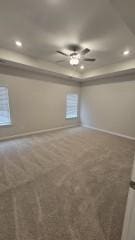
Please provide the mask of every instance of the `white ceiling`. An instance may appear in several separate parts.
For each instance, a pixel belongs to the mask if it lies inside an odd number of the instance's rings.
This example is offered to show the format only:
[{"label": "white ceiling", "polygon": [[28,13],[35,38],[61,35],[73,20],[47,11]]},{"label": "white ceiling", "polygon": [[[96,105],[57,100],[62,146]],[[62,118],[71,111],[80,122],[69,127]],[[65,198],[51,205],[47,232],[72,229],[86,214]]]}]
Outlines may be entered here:
[{"label": "white ceiling", "polygon": [[[76,72],[81,73],[79,66],[75,69],[70,66],[68,62],[56,64],[57,59],[58,60],[67,58],[56,53],[57,50],[64,50],[68,44],[78,44],[82,47],[87,47],[91,49],[91,51],[87,56],[96,58],[96,62],[92,63],[85,63],[81,62],[85,67],[83,74],[88,76],[91,71],[114,64],[123,62],[135,58],[135,23],[134,18],[135,0],[11,0],[0,0],[0,47],[2,50],[6,49],[13,53],[22,54],[29,57],[34,60],[44,62],[46,68],[50,71],[54,71],[54,66],[56,72],[61,72],[66,74],[75,76]],[[17,48],[14,43],[14,41],[19,39],[23,44],[23,48]],[[132,55],[124,57],[122,53],[126,49],[130,49]],[[0,58],[4,58],[8,59],[8,55],[3,57],[0,51]]]}]

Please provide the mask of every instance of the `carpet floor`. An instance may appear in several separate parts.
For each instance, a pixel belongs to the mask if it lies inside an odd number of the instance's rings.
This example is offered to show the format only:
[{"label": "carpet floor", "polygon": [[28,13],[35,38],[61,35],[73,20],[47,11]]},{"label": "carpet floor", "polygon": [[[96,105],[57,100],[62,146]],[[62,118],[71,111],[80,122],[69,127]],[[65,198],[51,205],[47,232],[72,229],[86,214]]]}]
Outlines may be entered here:
[{"label": "carpet floor", "polygon": [[0,240],[120,240],[130,179],[131,172],[134,156],[135,146],[135,142],[119,137],[80,127],[42,134],[20,139],[13,140],[0,143]]}]

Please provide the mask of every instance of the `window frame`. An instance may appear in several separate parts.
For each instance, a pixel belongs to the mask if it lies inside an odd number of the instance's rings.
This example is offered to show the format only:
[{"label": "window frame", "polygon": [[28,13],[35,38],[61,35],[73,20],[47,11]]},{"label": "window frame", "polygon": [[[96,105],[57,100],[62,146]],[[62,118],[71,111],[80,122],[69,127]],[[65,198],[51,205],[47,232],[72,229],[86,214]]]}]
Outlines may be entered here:
[{"label": "window frame", "polygon": [[3,127],[10,127],[12,124],[11,114],[10,101],[9,91],[9,87],[7,85],[1,84],[0,85],[0,89],[2,87],[7,89],[8,99],[8,103],[9,113],[10,121],[5,123],[0,123],[0,128]]},{"label": "window frame", "polygon": [[[66,104],[65,118],[67,120],[74,120],[79,118],[79,94],[77,93],[72,92],[74,93],[67,93],[66,96],[66,102],[65,106]],[[76,95],[77,97],[77,116],[75,117],[67,117],[67,99],[68,95]]]}]

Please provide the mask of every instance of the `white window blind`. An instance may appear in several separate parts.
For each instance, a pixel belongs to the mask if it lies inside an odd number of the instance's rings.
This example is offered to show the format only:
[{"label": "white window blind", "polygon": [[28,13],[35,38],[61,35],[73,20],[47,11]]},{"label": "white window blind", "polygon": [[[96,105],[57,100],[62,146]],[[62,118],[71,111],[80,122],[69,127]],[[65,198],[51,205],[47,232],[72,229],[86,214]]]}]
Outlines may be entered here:
[{"label": "white window blind", "polygon": [[0,125],[9,125],[11,124],[10,113],[9,104],[8,89],[7,87],[0,86]]},{"label": "white window blind", "polygon": [[78,117],[78,95],[76,94],[69,94],[67,95],[66,104],[66,117],[67,119],[76,118]]}]

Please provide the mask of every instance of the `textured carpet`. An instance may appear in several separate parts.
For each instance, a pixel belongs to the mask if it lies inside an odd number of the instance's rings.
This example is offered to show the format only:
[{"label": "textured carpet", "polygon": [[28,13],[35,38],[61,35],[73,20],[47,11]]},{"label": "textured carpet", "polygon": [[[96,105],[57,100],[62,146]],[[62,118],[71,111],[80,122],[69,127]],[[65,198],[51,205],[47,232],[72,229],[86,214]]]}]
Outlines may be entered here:
[{"label": "textured carpet", "polygon": [[125,209],[131,171],[134,156],[135,144],[133,141],[79,127],[76,128],[49,133],[0,143],[0,240],[120,240]]}]

